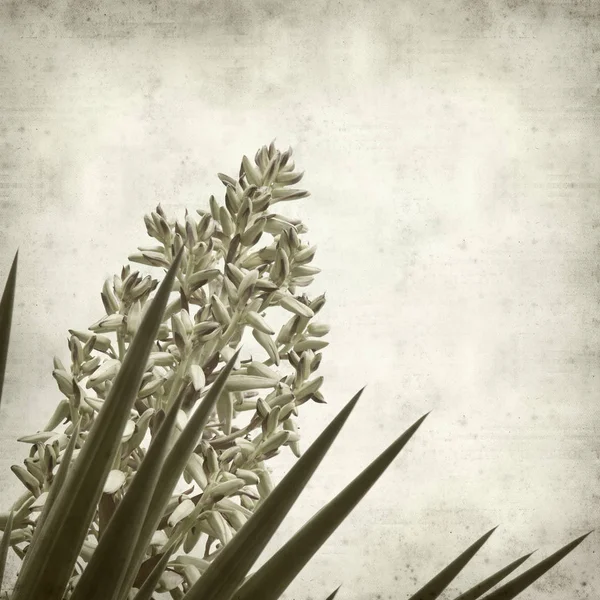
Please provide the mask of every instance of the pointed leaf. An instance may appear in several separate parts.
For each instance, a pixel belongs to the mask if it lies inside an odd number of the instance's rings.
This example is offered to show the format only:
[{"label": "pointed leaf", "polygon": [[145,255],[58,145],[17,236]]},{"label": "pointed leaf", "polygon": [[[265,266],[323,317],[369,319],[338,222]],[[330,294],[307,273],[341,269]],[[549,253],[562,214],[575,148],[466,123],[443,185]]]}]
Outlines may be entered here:
[{"label": "pointed leaf", "polygon": [[152,596],[160,580],[160,579],[166,568],[172,553],[175,547],[173,547],[164,553],[142,585],[135,596],[133,600],[152,600]]},{"label": "pointed leaf", "polygon": [[215,409],[215,405],[242,349],[238,349],[221,371],[203,400],[190,417],[187,424],[176,441],[166,459],[158,481],[134,552],[129,564],[128,571],[121,587],[119,598],[126,598],[144,558],[146,550],[158,526],[175,488],[196,446],[208,419]]},{"label": "pointed leaf", "polygon": [[182,248],[167,273],[148,309],[128,350],[122,365],[116,376],[107,398],[97,416],[78,456],[36,542],[29,550],[33,555],[20,572],[11,600],[28,600],[42,597],[46,600],[61,600],[70,577],[81,547],[86,536],[114,458],[119,448],[123,431],[138,393],[149,355],[156,337],[182,255]]},{"label": "pointed leaf", "polygon": [[180,395],[169,410],[163,421],[125,495],[119,504],[100,540],[72,595],[70,600],[108,600],[116,597],[125,576],[148,510],[152,497],[152,492],[156,486],[169,446],[170,440],[184,395]]},{"label": "pointed leaf", "polygon": [[532,552],[514,561],[462,594],[453,600],[476,600],[496,585],[502,580],[515,570],[533,554]]},{"label": "pointed leaf", "polygon": [[338,592],[341,587],[341,585],[340,585],[328,596],[326,600],[334,600]]},{"label": "pointed leaf", "polygon": [[[48,515],[59,494],[66,479],[75,447],[79,436],[80,419],[78,419],[75,425],[67,446],[62,456],[60,464],[49,491],[41,513],[37,520],[29,547],[33,547],[40,535]],[[31,559],[32,553],[28,551],[25,555],[21,568],[23,570],[28,561]]]},{"label": "pointed leaf", "polygon": [[225,545],[205,572],[186,594],[185,600],[229,600],[267,544],[316,470],[349,416],[361,395],[364,387],[347,404],[294,465],[286,475],[261,504],[253,515],[238,531],[231,541]]},{"label": "pointed leaf", "polygon": [[566,545],[548,557],[494,591],[485,596],[483,600],[511,600],[518,595],[548,571],[573,550],[592,532],[590,532],[579,537]]},{"label": "pointed leaf", "polygon": [[287,543],[241,586],[233,596],[235,600],[254,600],[260,598],[264,600],[274,600],[281,595],[316,552],[344,520],[379,478],[421,425],[427,415],[424,415],[393,443],[341,492],[323,508],[290,539]]},{"label": "pointed leaf", "polygon": [[474,556],[489,538],[498,526],[496,526],[481,537],[446,567],[441,571],[415,594],[408,600],[434,600],[440,596],[443,591],[456,577]]},{"label": "pointed leaf", "polygon": [[11,511],[8,516],[8,517],[0,543],[0,589],[1,589],[4,576],[5,567],[8,553],[8,550],[10,546],[11,537],[13,522],[13,512]]},{"label": "pointed leaf", "polygon": [[0,302],[0,403],[1,403],[9,343],[16,285],[16,281],[18,257],[18,250],[14,258]]}]

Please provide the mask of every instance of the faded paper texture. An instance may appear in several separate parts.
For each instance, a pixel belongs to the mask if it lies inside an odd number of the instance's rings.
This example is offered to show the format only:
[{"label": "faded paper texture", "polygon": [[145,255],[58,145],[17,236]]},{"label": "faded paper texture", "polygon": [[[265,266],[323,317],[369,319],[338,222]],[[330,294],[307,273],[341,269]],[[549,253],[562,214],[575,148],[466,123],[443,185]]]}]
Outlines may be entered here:
[{"label": "faded paper texture", "polygon": [[[0,6],[0,127],[2,143],[0,193],[0,274],[5,278],[17,246],[20,257],[13,337],[2,409],[1,511],[22,491],[9,465],[20,464],[29,449],[15,438],[42,429],[60,398],[51,374],[53,355],[68,361],[67,329],[84,329],[104,314],[99,294],[104,279],[117,272],[137,246],[148,243],[142,216],[161,202],[168,214],[207,207],[209,194],[224,191],[215,173],[237,173],[240,158],[274,139],[281,150],[291,145],[312,197],[282,207],[283,213],[303,219],[318,250],[314,264],[323,269],[310,293],[327,292],[322,318],[333,326],[321,368],[328,405],[307,405],[300,419],[304,448],[359,387],[368,386],[348,425],[269,548],[270,553],[391,441],[426,411],[433,411],[400,457],[286,592],[286,599],[319,600],[341,584],[340,600],[407,598],[490,527],[501,526],[444,595],[448,599],[520,556],[537,549],[531,564],[599,525],[600,453],[599,370],[600,114],[600,5],[595,1],[451,0],[428,2],[227,1],[117,2],[3,0]],[[595,533],[522,596],[525,600],[596,599],[600,593],[599,534]],[[294,460],[289,451],[272,462],[277,481]]]}]

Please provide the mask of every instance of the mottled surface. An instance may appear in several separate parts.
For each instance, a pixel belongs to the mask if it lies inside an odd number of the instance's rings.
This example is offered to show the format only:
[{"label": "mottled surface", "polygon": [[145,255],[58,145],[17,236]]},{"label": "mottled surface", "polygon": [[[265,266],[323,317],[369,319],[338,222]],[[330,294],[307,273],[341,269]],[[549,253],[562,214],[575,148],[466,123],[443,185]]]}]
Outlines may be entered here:
[{"label": "mottled surface", "polygon": [[[323,315],[333,327],[322,368],[329,405],[308,407],[301,424],[308,441],[358,388],[369,385],[354,416],[277,539],[279,544],[399,433],[426,411],[434,410],[410,446],[288,592],[288,599],[319,600],[342,582],[341,600],[403,599],[489,528],[502,525],[449,592],[458,592],[513,559],[538,547],[537,559],[599,524],[599,312],[600,172],[600,7],[595,1],[480,0],[420,2],[294,1],[145,2],[109,0],[99,9],[89,0],[0,2],[0,272],[5,277],[17,245],[21,256],[12,349],[2,410],[0,471],[3,510],[20,488],[8,467],[22,460],[26,449],[12,440],[43,426],[59,398],[50,371],[54,353],[67,360],[66,329],[86,327],[101,316],[100,286],[146,238],[142,217],[160,201],[168,212],[205,206],[210,192],[222,193],[215,172],[236,173],[240,157],[276,137],[279,146],[292,145],[312,196],[284,210],[304,219],[319,250],[314,264],[323,268],[312,293],[328,291]],[[597,598],[600,593],[598,532],[522,597],[528,599]]]}]

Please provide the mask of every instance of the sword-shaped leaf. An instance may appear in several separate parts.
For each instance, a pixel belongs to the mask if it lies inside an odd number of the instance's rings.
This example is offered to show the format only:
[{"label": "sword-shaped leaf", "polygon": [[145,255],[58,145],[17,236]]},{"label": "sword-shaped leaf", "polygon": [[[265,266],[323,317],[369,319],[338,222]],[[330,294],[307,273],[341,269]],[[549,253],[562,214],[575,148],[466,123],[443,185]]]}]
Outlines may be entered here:
[{"label": "sword-shaped leaf", "polygon": [[483,600],[511,600],[517,596],[553,567],[579,545],[591,532],[579,537],[566,545],[548,557],[521,574],[484,597]]},{"label": "sword-shaped leaf", "polygon": [[158,526],[174,490],[211,414],[237,359],[241,349],[237,350],[219,374],[205,397],[189,419],[187,424],[173,446],[166,459],[153,494],[149,508],[134,552],[129,563],[128,571],[121,587],[119,598],[126,598],[144,559],[146,550]]},{"label": "sword-shaped leaf", "polygon": [[276,553],[258,570],[246,580],[233,596],[234,600],[273,600],[278,599],[316,552],[344,520],[389,466],[420,426],[427,415],[424,415],[396,440],[340,493],[324,507],[309,521]]},{"label": "sword-shaped leaf", "polygon": [[173,546],[162,555],[159,561],[152,570],[138,591],[133,600],[152,600],[152,596],[167,566],[168,562],[175,547]]},{"label": "sword-shaped leaf", "polygon": [[[80,420],[78,419],[75,425],[67,446],[64,452],[57,472],[54,478],[40,515],[37,519],[30,544],[30,547],[36,544],[37,539],[40,535],[46,520],[60,492],[68,474],[73,453],[78,440],[79,432]],[[27,562],[31,559],[32,553],[26,552],[21,569],[24,569]]]},{"label": "sword-shaped leaf", "polygon": [[341,585],[340,585],[328,596],[326,600],[334,600],[338,592],[341,587]]},{"label": "sword-shaped leaf", "polygon": [[18,250],[14,258],[0,302],[0,403],[1,403],[9,343],[16,285],[16,281],[18,257]]},{"label": "sword-shaped leaf", "polygon": [[100,540],[72,595],[70,600],[108,600],[116,597],[125,576],[144,522],[159,475],[169,448],[169,443],[183,398],[181,394],[169,410],[155,437],[150,444],[147,452],[125,495],[119,504]]},{"label": "sword-shaped leaf", "polygon": [[229,600],[261,553],[316,470],[346,421],[363,391],[364,387],[348,403],[295,464],[228,544],[224,547],[198,581],[193,585],[185,596],[185,600]]},{"label": "sword-shaped leaf", "polygon": [[532,552],[514,561],[481,582],[460,595],[454,600],[476,600],[495,586],[527,560],[533,553]]},{"label": "sword-shaped leaf", "polygon": [[8,517],[0,543],[0,589],[1,589],[4,576],[5,567],[8,553],[8,550],[10,546],[11,537],[13,521],[13,512],[11,511],[8,516]]},{"label": "sword-shaped leaf", "polygon": [[481,537],[446,567],[441,571],[415,594],[408,600],[434,600],[439,597],[446,587],[452,582],[490,537],[497,527],[496,526]]},{"label": "sword-shaped leaf", "polygon": [[122,434],[138,392],[152,346],[156,337],[183,251],[183,247],[173,262],[150,305],[128,350],[111,389],[61,490],[35,544],[28,549],[32,556],[20,572],[13,595],[12,600],[60,600],[68,583],[81,547],[86,536],[113,461],[120,444]]}]

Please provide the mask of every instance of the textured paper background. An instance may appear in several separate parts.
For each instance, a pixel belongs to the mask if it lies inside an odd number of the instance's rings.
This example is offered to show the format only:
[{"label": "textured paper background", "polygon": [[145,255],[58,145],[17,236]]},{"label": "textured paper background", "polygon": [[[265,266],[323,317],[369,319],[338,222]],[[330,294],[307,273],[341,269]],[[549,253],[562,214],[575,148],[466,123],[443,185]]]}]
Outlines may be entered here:
[{"label": "textured paper background", "polygon": [[[19,285],[6,392],[2,408],[0,475],[3,511],[20,488],[8,467],[24,459],[25,447],[12,440],[43,426],[59,398],[50,370],[54,353],[67,360],[66,329],[86,327],[101,316],[100,286],[146,238],[142,217],[160,201],[169,213],[205,206],[210,193],[222,193],[215,172],[236,173],[239,159],[274,138],[282,149],[291,143],[312,197],[283,209],[307,222],[310,242],[319,246],[315,264],[323,269],[312,292],[328,291],[325,317],[333,327],[322,367],[328,406],[309,406],[300,421],[307,445],[352,393],[369,384],[353,418],[271,549],[294,530],[396,436],[424,412],[434,410],[410,446],[288,592],[287,598],[319,599],[343,582],[341,598],[406,598],[487,529],[502,525],[449,592],[456,592],[536,547],[537,560],[598,525],[599,515],[599,241],[600,5],[594,1],[458,0],[429,2],[224,1],[118,2],[0,2],[0,132],[2,143],[0,193],[0,272],[5,278],[16,246],[20,248]],[[600,590],[597,532],[522,598],[597,598]],[[277,479],[291,460],[278,461]]]}]

